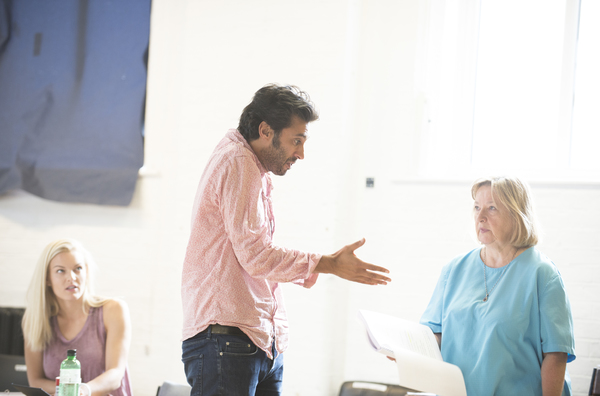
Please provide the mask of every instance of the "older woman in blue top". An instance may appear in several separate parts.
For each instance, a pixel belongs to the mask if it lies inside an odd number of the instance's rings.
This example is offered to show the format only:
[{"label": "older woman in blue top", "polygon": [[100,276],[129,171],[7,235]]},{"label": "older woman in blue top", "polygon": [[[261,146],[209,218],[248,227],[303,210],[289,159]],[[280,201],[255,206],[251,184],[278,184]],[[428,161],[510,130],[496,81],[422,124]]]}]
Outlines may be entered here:
[{"label": "older woman in blue top", "polygon": [[573,325],[570,305],[560,273],[554,264],[535,247],[538,238],[529,186],[518,179],[502,177],[480,180],[473,184],[471,191],[474,200],[473,213],[477,237],[483,246],[451,260],[443,269],[430,302],[420,321],[431,328],[438,340],[444,360],[458,366],[462,371],[469,396],[516,395],[537,395],[550,396],[571,395],[570,380],[566,371],[566,363],[575,359]]}]

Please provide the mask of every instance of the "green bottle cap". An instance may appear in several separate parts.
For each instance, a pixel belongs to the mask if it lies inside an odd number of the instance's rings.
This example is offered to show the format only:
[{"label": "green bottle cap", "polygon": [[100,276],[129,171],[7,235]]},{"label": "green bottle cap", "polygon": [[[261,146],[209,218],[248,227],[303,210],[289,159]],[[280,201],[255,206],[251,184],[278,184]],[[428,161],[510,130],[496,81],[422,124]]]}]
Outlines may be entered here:
[{"label": "green bottle cap", "polygon": [[76,349],[69,349],[67,355],[68,356],[76,356]]}]

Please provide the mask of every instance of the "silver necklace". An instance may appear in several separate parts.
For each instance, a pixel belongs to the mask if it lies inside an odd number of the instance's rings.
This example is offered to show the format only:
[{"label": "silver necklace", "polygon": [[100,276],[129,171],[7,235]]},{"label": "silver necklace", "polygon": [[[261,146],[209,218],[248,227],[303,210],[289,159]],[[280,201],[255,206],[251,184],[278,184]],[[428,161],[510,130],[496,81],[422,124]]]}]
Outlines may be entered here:
[{"label": "silver necklace", "polygon": [[483,258],[482,258],[484,269],[484,282],[486,293],[485,298],[484,296],[483,302],[487,302],[489,298],[489,296],[496,286],[502,277],[509,265],[514,259],[518,250],[519,249],[516,249],[511,260],[509,262],[504,268],[504,269],[496,282],[489,292],[488,291],[487,287],[486,270],[487,265],[485,264],[486,258],[486,250],[488,249],[484,249],[483,252]]}]

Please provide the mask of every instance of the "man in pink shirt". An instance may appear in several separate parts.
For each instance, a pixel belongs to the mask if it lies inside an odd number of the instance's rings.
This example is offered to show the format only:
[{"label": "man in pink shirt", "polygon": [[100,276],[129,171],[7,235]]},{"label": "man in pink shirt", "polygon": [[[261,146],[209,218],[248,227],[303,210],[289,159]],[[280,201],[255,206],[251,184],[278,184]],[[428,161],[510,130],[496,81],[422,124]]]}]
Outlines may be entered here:
[{"label": "man in pink shirt", "polygon": [[267,85],[256,92],[251,103],[243,110],[238,128],[229,130],[212,154],[201,178],[194,203],[191,232],[182,273],[182,297],[184,314],[182,356],[188,381],[192,388],[192,395],[280,395],[283,369],[283,353],[288,345],[288,325],[279,282],[293,282],[308,288],[315,284],[319,273],[330,273],[351,281],[372,285],[387,284],[391,279],[380,273],[388,273],[388,269],[363,262],[354,255],[354,250],[363,245],[365,239],[344,247],[330,256],[279,247],[272,242],[275,225],[271,196],[272,185],[269,172],[283,176],[298,159],[303,159],[308,124],[319,118],[307,94],[292,86]]}]

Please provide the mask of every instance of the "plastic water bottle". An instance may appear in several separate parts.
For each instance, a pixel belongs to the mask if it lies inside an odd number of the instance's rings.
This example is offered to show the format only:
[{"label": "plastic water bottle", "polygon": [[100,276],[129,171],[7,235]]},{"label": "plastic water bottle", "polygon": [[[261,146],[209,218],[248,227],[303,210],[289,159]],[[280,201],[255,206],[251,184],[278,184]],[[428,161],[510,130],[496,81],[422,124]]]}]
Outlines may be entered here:
[{"label": "plastic water bottle", "polygon": [[61,364],[60,369],[60,375],[59,390],[60,396],[79,396],[79,385],[81,381],[81,368],[80,363],[76,358],[76,350],[68,350],[67,357]]}]

